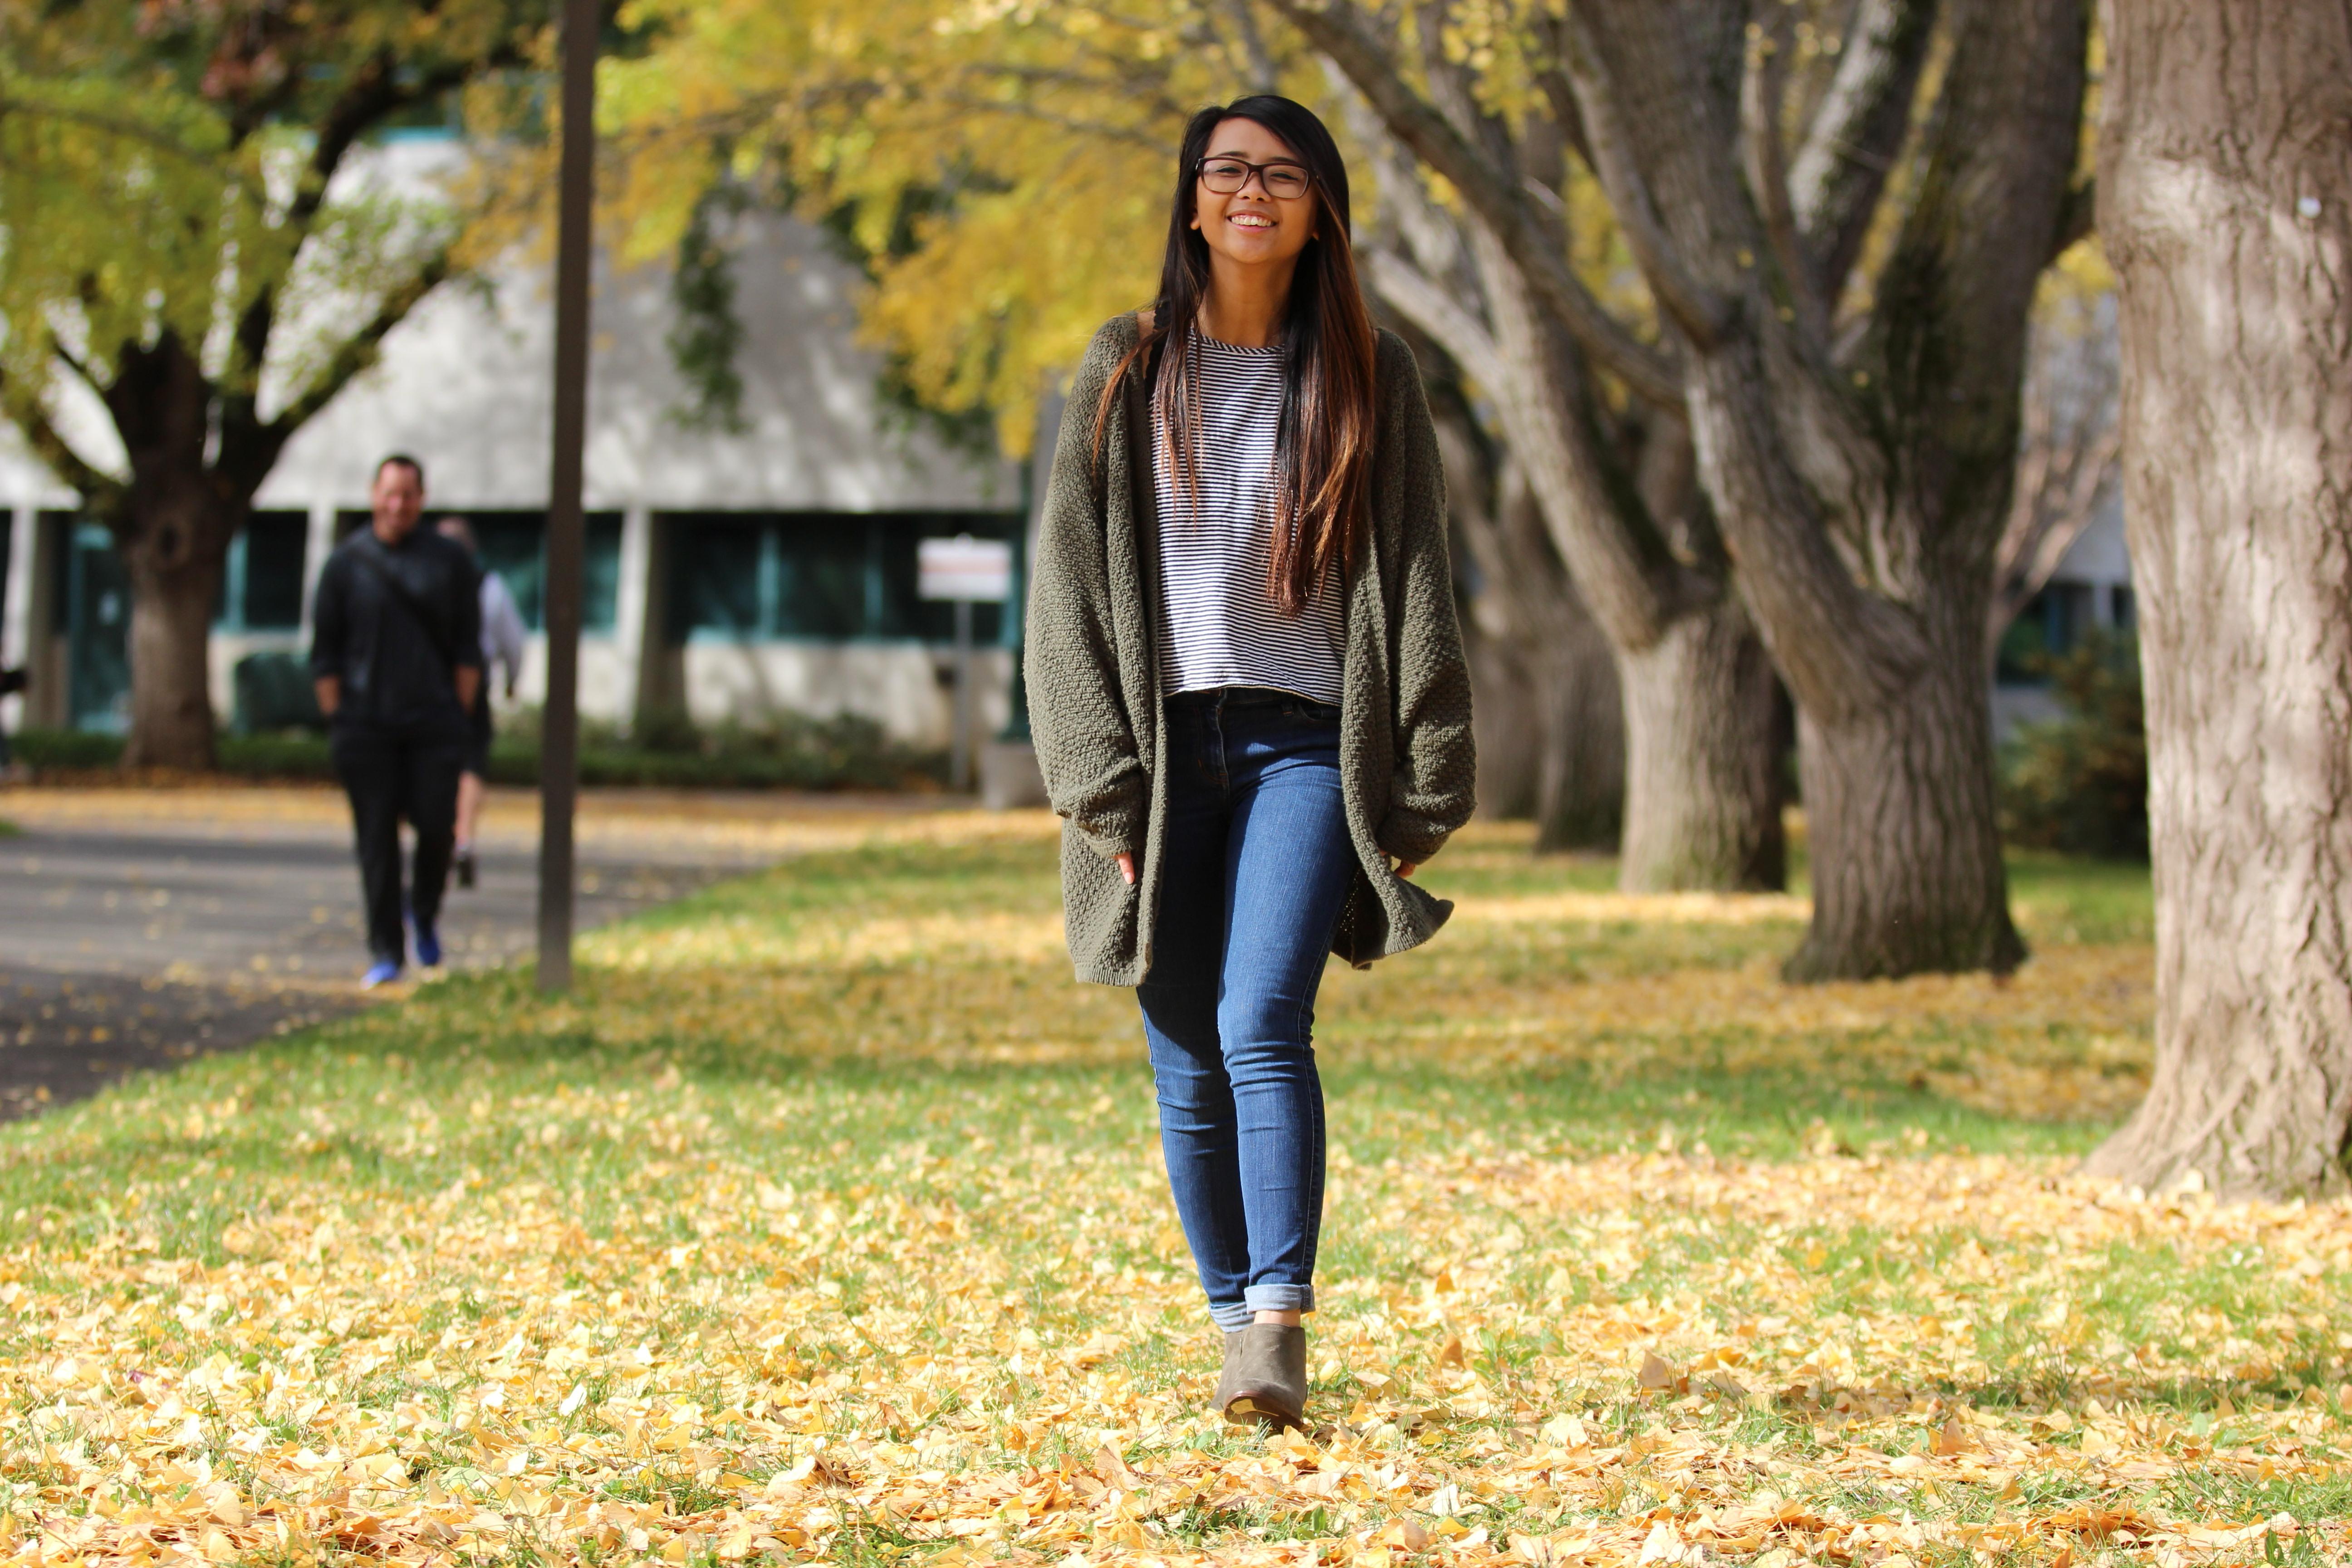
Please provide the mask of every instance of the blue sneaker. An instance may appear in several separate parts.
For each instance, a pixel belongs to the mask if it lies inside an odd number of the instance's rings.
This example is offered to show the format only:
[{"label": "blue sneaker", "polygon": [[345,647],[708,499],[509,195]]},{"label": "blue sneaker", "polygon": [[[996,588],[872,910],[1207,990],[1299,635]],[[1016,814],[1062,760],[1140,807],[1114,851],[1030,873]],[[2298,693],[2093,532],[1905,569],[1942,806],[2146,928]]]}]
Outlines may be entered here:
[{"label": "blue sneaker", "polygon": [[436,931],[431,928],[419,924],[415,930],[415,952],[420,966],[425,968],[436,968],[442,963],[443,952]]},{"label": "blue sneaker", "polygon": [[363,990],[371,990],[397,980],[402,973],[402,967],[398,963],[389,960],[382,960],[372,965],[362,977],[360,987]]}]

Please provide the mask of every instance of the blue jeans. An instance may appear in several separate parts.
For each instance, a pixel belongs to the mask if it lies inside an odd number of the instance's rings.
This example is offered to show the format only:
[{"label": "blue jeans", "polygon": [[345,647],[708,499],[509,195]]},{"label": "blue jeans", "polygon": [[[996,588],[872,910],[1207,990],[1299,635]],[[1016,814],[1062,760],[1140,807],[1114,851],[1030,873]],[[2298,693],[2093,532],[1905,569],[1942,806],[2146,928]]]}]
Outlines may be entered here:
[{"label": "blue jeans", "polygon": [[1343,810],[1337,709],[1285,693],[1235,688],[1167,699],[1168,802],[1159,905],[1150,971],[1138,991],[1157,1088],[1163,1148],[1173,1195],[1215,1322],[1228,1330],[1248,1324],[1258,1310],[1309,1310],[1325,1172],[1324,1106],[1311,1044],[1314,1000],[1357,864]]}]

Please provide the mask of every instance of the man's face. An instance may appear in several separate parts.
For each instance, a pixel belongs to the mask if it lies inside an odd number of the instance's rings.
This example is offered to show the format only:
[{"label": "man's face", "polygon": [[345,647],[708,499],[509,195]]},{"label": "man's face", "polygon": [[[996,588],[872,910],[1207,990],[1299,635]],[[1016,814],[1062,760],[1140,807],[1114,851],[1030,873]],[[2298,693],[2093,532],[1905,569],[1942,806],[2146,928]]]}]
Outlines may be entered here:
[{"label": "man's face", "polygon": [[404,463],[386,463],[378,468],[371,490],[372,526],[378,538],[386,544],[398,544],[417,528],[425,499],[423,484],[417,471]]}]

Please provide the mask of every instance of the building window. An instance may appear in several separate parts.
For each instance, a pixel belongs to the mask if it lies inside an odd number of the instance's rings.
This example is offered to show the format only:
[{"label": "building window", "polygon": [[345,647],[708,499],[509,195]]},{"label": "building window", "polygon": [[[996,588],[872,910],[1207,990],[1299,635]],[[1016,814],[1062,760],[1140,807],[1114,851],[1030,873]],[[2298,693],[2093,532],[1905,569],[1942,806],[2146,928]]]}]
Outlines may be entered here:
[{"label": "building window", "polygon": [[[544,632],[546,513],[535,510],[467,510],[428,514],[427,526],[436,526],[443,516],[463,516],[474,531],[483,568],[499,573],[513,597],[527,630]],[[605,511],[586,514],[583,555],[583,632],[591,636],[610,636],[616,626],[622,521],[621,513]],[[341,532],[367,523],[366,513],[346,513]]]},{"label": "building window", "polygon": [[[545,631],[546,521],[544,512],[471,511],[465,513],[476,533],[483,566],[503,577],[527,628],[533,633]],[[611,635],[616,625],[622,517],[617,512],[593,512],[586,515],[583,544],[583,631],[588,635]]]},{"label": "building window", "polygon": [[[918,545],[920,539],[962,533],[1018,542],[1024,521],[1019,513],[662,513],[656,519],[672,550],[668,625],[677,638],[952,641],[953,605],[918,598]],[[982,645],[999,640],[1004,624],[1001,605],[975,605],[974,637]]]},{"label": "building window", "polygon": [[215,620],[215,630],[226,633],[296,631],[300,626],[309,526],[307,513],[279,510],[250,512],[247,524],[233,538],[226,561]]}]

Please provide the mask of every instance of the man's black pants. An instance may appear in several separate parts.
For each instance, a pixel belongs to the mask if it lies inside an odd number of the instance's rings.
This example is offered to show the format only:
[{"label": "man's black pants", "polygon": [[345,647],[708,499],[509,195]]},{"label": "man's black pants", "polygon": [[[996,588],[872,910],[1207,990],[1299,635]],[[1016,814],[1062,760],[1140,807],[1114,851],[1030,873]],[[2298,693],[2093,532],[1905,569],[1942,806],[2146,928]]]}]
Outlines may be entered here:
[{"label": "man's black pants", "polygon": [[333,762],[352,803],[357,854],[363,885],[370,951],[378,961],[405,962],[399,824],[405,817],[416,833],[409,903],[420,930],[435,927],[447,876],[453,845],[457,783],[466,754],[465,732],[453,726],[417,731],[358,724],[338,724],[331,741]]}]

